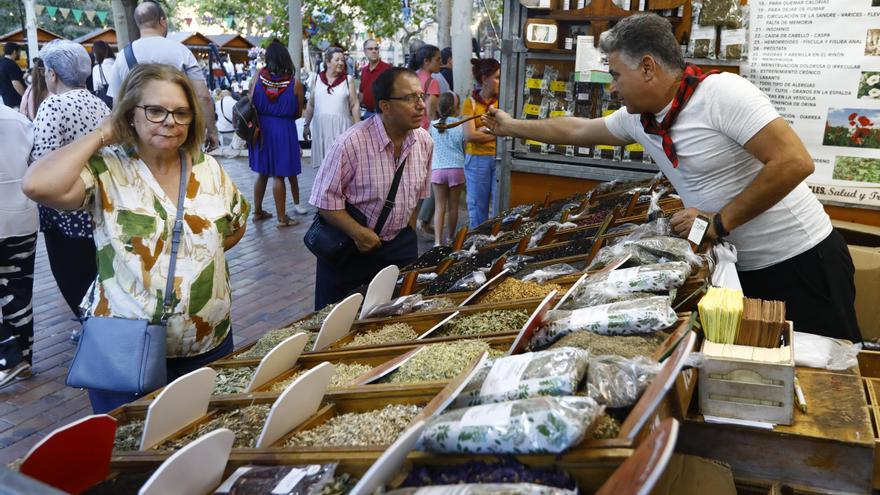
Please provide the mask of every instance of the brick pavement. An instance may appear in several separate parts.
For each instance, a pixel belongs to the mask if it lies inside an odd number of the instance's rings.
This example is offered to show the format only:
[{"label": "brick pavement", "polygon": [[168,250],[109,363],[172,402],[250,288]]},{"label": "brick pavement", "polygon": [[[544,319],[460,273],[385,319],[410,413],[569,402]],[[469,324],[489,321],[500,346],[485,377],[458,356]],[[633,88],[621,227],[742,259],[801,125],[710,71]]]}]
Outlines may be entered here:
[{"label": "brick pavement", "polygon": [[[303,245],[302,238],[309,225],[313,208],[306,204],[316,172],[306,157],[299,180],[301,203],[311,211],[307,216],[294,215],[289,189],[287,195],[287,214],[302,221],[300,225],[282,229],[275,228],[275,218],[256,223],[249,221],[246,234],[237,246],[227,253],[233,292],[233,329],[236,349],[251,342],[268,330],[289,323],[313,307],[314,258]],[[34,306],[35,323],[34,378],[15,384],[0,391],[0,463],[6,464],[26,454],[34,444],[54,429],[91,413],[86,392],[65,386],[66,371],[76,347],[69,341],[70,332],[78,327],[60,293],[50,271],[42,236],[39,236],[35,273]],[[218,158],[238,186],[252,203],[254,174],[249,169],[246,158]],[[266,211],[275,212],[270,183],[263,204]],[[466,223],[467,213],[463,206],[460,224]],[[420,252],[430,247],[430,243],[420,242]]]}]

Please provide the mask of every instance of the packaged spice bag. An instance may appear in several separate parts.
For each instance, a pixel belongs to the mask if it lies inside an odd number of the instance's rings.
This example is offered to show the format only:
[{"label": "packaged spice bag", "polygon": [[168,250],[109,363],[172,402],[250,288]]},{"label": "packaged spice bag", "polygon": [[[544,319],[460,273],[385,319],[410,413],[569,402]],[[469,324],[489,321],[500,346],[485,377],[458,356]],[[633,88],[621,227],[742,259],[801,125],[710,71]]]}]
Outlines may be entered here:
[{"label": "packaged spice bag", "polygon": [[436,453],[487,453],[504,454],[561,453],[580,442],[589,430],[596,419],[605,410],[593,398],[567,396],[563,397],[543,397],[477,406],[449,411],[430,420],[425,427],[419,441],[420,449]]},{"label": "packaged spice bag", "polygon": [[337,463],[321,465],[271,466],[260,466],[252,465],[240,467],[235,471],[214,491],[214,495],[220,495],[268,493],[282,495],[304,495],[316,493],[333,478]]},{"label": "packaged spice bag", "polygon": [[742,26],[742,12],[740,6],[740,0],[702,0],[702,8],[699,17],[699,23],[704,26],[725,26],[737,28]]},{"label": "packaged spice bag", "polygon": [[479,484],[467,484],[439,485],[415,488],[403,488],[390,491],[386,495],[577,495],[575,491],[536,484],[524,483],[481,483]]},{"label": "packaged spice bag", "polygon": [[606,246],[601,249],[591,263],[588,269],[592,271],[600,269],[612,262],[627,254],[631,255],[624,265],[628,267],[675,261],[684,261],[694,267],[702,266],[702,259],[692,251],[689,241],[677,237],[667,236],[649,236],[634,240],[624,240],[612,246]]},{"label": "packaged spice bag", "polygon": [[700,22],[700,17],[703,7],[702,1],[693,1],[692,23],[686,56],[693,58],[715,58],[715,45],[716,35],[714,25],[710,26],[703,26]]},{"label": "packaged spice bag", "polygon": [[571,348],[560,348],[551,350],[497,358],[486,361],[468,383],[453,403],[452,407],[457,408],[544,396],[559,396],[574,395],[580,382],[587,370],[589,353],[581,349]]},{"label": "packaged spice bag", "polygon": [[677,321],[676,313],[670,305],[669,298],[665,296],[656,296],[647,298],[619,302],[569,311],[561,310],[550,311],[547,316],[548,323],[536,332],[529,344],[531,349],[542,349],[564,336],[576,331],[589,331],[605,335],[625,335],[651,333],[668,328]]},{"label": "packaged spice bag", "polygon": [[599,403],[611,408],[619,408],[633,406],[647,386],[659,372],[661,368],[660,364],[645,357],[641,356],[630,359],[619,356],[607,355],[590,357],[589,368],[587,375],[587,395],[593,398]]},{"label": "packaged spice bag", "polygon": [[623,269],[619,269],[589,277],[576,289],[562,309],[574,309],[593,306],[601,304],[604,299],[611,299],[627,293],[652,292],[667,292],[677,289],[682,286],[690,273],[690,268],[688,264],[683,262],[669,262]]},{"label": "packaged spice bag", "polygon": [[736,28],[722,27],[720,31],[720,41],[719,60],[741,60],[743,55],[743,48],[746,44],[746,30],[743,28]]}]

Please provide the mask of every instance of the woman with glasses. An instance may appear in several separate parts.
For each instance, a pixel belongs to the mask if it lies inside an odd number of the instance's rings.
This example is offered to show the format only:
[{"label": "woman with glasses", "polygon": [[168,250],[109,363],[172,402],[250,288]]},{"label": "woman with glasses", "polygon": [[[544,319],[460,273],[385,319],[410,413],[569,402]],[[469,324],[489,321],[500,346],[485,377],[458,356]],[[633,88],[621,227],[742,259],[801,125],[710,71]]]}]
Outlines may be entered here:
[{"label": "woman with glasses", "polygon": [[311,140],[311,160],[313,168],[320,167],[324,157],[338,136],[353,124],[360,121],[360,106],[353,78],[347,75],[346,59],[343,50],[337,47],[330,47],[324,53],[325,70],[312,77],[310,84],[310,97],[303,117],[305,122],[303,133],[305,140]]},{"label": "woman with glasses", "polygon": [[[110,112],[109,108],[98,98],[86,89],[86,81],[91,73],[91,60],[84,47],[71,41],[59,40],[48,43],[41,51],[46,86],[50,95],[39,106],[34,121],[34,140],[30,161],[35,161],[95,130]],[[50,267],[64,300],[75,315],[80,316],[80,304],[89,286],[96,276],[96,253],[89,213],[85,211],[69,212],[60,212],[46,205],[39,205],[40,227],[43,233]],[[78,329],[73,334],[74,339],[80,334]]]},{"label": "woman with glasses", "polygon": [[[167,380],[172,380],[232,351],[231,290],[224,251],[238,243],[244,233],[249,205],[222,167],[211,156],[201,152],[205,139],[205,123],[196,94],[186,75],[170,65],[139,64],[127,75],[110,118],[103,121],[99,128],[40,159],[28,169],[22,188],[35,201],[63,210],[84,210],[92,213],[97,254],[98,276],[82,303],[87,315],[150,320],[156,324],[162,316],[180,180],[186,181],[182,230],[174,275],[172,306],[167,322]],[[135,399],[135,395],[109,390],[88,390],[94,412],[102,413]]]}]

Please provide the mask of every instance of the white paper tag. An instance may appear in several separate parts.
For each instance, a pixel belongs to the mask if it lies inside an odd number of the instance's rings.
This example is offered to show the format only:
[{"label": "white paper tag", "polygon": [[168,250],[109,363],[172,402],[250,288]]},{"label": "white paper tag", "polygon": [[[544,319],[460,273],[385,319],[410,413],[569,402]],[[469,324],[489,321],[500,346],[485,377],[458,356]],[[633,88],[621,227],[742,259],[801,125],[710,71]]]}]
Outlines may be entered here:
[{"label": "white paper tag", "polygon": [[523,354],[503,358],[495,361],[482,386],[480,391],[480,395],[501,394],[516,389],[526,368],[532,360],[531,354]]},{"label": "white paper tag", "polygon": [[271,491],[271,495],[284,495],[290,493],[306,475],[306,470],[302,469],[294,469],[283,478],[279,482]]},{"label": "white paper tag", "polygon": [[689,241],[696,245],[700,245],[704,237],[709,225],[708,221],[699,217],[695,217],[692,226],[688,235],[688,241]]},{"label": "white paper tag", "polygon": [[460,421],[460,427],[481,426],[488,426],[501,427],[508,423],[513,406],[512,402],[502,403],[471,407],[465,412]]},{"label": "white paper tag", "polygon": [[587,72],[591,70],[601,70],[601,54],[594,44],[594,36],[577,36],[576,43],[576,49],[575,72]]},{"label": "white paper tag", "polygon": [[744,45],[746,42],[746,29],[721,29],[721,46],[738,45]]},{"label": "white paper tag", "polygon": [[708,39],[714,41],[716,36],[716,26],[709,26],[707,27],[696,27],[692,29],[691,36],[691,40],[703,40]]},{"label": "white paper tag", "polygon": [[625,285],[637,277],[640,269],[637,267],[620,270],[614,270],[609,273],[606,279],[607,283],[618,285]]},{"label": "white paper tag", "polygon": [[590,307],[573,310],[569,317],[570,323],[574,326],[580,327],[586,324],[607,319],[609,304]]}]

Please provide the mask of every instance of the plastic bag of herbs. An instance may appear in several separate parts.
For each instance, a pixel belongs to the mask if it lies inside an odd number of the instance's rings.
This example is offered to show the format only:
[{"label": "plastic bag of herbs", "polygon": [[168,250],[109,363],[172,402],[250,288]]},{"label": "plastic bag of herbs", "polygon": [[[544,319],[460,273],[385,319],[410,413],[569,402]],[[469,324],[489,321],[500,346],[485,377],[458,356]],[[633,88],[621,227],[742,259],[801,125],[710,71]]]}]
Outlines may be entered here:
[{"label": "plastic bag of herbs", "polygon": [[430,420],[425,427],[418,444],[422,450],[438,453],[487,453],[502,454],[561,453],[580,442],[604,410],[594,399],[587,397],[566,396],[562,397],[543,397],[476,406],[448,411]]},{"label": "plastic bag of herbs", "polygon": [[286,466],[263,466],[251,465],[240,467],[229,476],[213,493],[217,495],[248,494],[266,494],[291,495],[319,493],[321,489],[333,479],[338,463]]},{"label": "plastic bag of herbs", "polygon": [[436,495],[440,494],[459,495],[577,495],[575,491],[535,484],[525,483],[498,483],[494,484],[469,484],[439,485],[416,488],[403,488],[390,491],[386,495]]},{"label": "plastic bag of herbs", "polygon": [[625,335],[650,333],[669,328],[677,321],[676,313],[670,305],[669,298],[664,296],[655,296],[635,300],[619,302],[569,311],[563,310],[553,310],[548,313],[546,322],[535,334],[529,344],[530,349],[540,349],[573,332],[588,331],[605,335]]},{"label": "plastic bag of herbs", "polygon": [[686,262],[695,268],[702,266],[703,262],[701,258],[692,251],[689,241],[677,237],[667,236],[651,236],[632,241],[626,240],[612,246],[606,246],[599,250],[595,258],[588,268],[591,271],[600,269],[627,254],[631,256],[622,266],[629,267],[676,261]]},{"label": "plastic bag of herbs", "polygon": [[629,407],[635,403],[647,386],[660,371],[661,364],[642,356],[629,359],[620,356],[606,355],[591,357],[587,374],[586,391],[587,395],[593,398],[599,403],[611,408]]},{"label": "plastic bag of herbs", "polygon": [[582,284],[577,287],[561,309],[575,309],[646,297],[644,293],[653,292],[669,292],[680,288],[685,282],[691,271],[689,265],[683,262],[671,262],[621,269],[588,277]]},{"label": "plastic bag of herbs", "polygon": [[559,396],[574,395],[587,370],[589,353],[581,349],[571,348],[560,348],[551,350],[516,355],[487,360],[468,383],[452,404],[452,408],[457,408],[544,396]]}]

